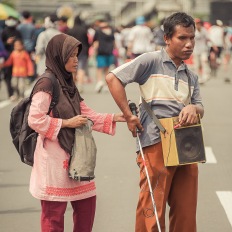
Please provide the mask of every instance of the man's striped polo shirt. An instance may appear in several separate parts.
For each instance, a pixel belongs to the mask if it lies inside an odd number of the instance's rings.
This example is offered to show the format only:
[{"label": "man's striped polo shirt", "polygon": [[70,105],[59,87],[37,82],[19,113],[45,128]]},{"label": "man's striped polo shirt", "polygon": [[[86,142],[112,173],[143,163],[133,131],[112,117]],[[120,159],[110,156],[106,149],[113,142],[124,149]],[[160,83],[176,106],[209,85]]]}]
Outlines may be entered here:
[{"label": "man's striped polo shirt", "polygon": [[[111,71],[121,82],[125,86],[130,83],[137,82],[140,88],[140,94],[150,106],[158,118],[165,118],[178,116],[183,107],[189,103],[189,89],[187,72],[189,76],[191,89],[191,103],[202,105],[202,103],[197,75],[189,70],[184,62],[177,68],[164,49],[160,51],[146,53],[127,63],[126,63]],[[143,106],[140,106],[140,119],[144,129],[140,136],[142,147],[148,146],[159,142],[160,140],[159,130],[157,127],[148,115]]]}]

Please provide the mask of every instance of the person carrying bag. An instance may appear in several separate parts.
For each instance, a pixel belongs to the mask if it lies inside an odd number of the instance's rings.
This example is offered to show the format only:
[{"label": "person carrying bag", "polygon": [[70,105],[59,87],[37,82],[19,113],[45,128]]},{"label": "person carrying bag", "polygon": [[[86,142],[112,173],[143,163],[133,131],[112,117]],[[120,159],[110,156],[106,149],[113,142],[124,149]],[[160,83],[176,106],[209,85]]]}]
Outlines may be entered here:
[{"label": "person carrying bag", "polygon": [[88,123],[79,127],[75,129],[75,138],[71,156],[70,158],[69,171],[69,176],[75,180],[80,181],[89,181],[95,178],[94,171],[96,164],[96,159],[97,149],[94,138],[93,139],[92,132],[92,128],[93,122],[89,119],[88,118]]},{"label": "person carrying bag", "polygon": [[41,201],[41,231],[46,232],[64,232],[64,216],[68,201],[70,201],[73,209],[73,232],[91,232],[94,220],[96,204],[96,188],[94,179],[85,181],[77,181],[69,177],[69,164],[75,141],[77,146],[83,143],[75,136],[75,131],[87,125],[90,118],[94,124],[92,129],[99,132],[114,135],[117,121],[126,121],[121,113],[116,114],[100,113],[96,112],[86,105],[77,88],[74,82],[72,73],[75,73],[78,65],[78,57],[82,47],[81,42],[72,37],[65,34],[58,34],[50,40],[46,49],[46,70],[54,74],[59,84],[59,98],[58,102],[48,116],[47,114],[52,97],[52,84],[45,79],[34,89],[31,105],[29,110],[28,123],[30,127],[38,133],[37,141],[34,156],[34,162],[31,174],[30,183],[30,194]]}]

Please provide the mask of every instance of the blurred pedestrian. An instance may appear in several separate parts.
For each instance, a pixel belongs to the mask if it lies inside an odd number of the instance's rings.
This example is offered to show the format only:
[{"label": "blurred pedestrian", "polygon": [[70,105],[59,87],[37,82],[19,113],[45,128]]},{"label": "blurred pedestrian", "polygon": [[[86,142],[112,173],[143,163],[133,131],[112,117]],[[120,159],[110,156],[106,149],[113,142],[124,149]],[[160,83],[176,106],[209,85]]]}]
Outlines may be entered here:
[{"label": "blurred pedestrian", "polygon": [[136,18],[136,25],[133,27],[131,29],[128,40],[129,40],[129,43],[127,52],[129,57],[133,59],[146,52],[148,52],[153,51],[153,47],[152,43],[153,39],[153,35],[151,29],[147,26],[146,25],[146,21],[144,16],[140,16]]},{"label": "blurred pedestrian", "polygon": [[122,41],[122,45],[125,49],[124,60],[126,61],[131,58],[130,55],[128,57],[129,52],[128,54],[129,39],[130,31],[131,31],[131,27],[123,25],[122,28],[121,33]]},{"label": "blurred pedestrian", "polygon": [[164,39],[164,31],[163,24],[165,19],[164,17],[161,21],[160,19],[159,26],[154,28],[153,33],[154,39],[153,39],[155,47],[155,50],[160,50],[161,48],[166,46]]},{"label": "blurred pedestrian", "polygon": [[30,54],[34,51],[35,47],[33,46],[35,45],[33,41],[33,37],[35,32],[35,27],[33,23],[33,18],[30,12],[28,11],[23,11],[22,13],[23,19],[21,23],[17,26],[17,30],[20,31],[24,45],[25,50]]},{"label": "blurred pedestrian", "polygon": [[19,98],[24,98],[24,94],[26,85],[27,78],[28,78],[34,75],[34,66],[30,57],[29,53],[25,50],[24,45],[22,39],[15,39],[14,42],[14,49],[7,60],[2,64],[0,66],[1,68],[4,67],[12,66],[12,84],[14,92],[16,92],[17,93],[12,96],[12,100],[16,100]]},{"label": "blurred pedestrian", "polygon": [[45,69],[45,59],[46,57],[45,52],[47,45],[51,38],[58,34],[62,33],[57,29],[58,25],[58,17],[54,14],[52,14],[44,18],[44,24],[45,30],[41,32],[38,36],[36,43],[35,51],[36,55],[37,73],[38,76],[42,75]]},{"label": "blurred pedestrian", "polygon": [[115,45],[116,45],[113,51],[114,57],[114,66],[117,67],[122,64],[124,63],[125,57],[125,53],[126,51],[124,46],[123,45],[123,38],[121,32],[122,28],[121,27],[117,27],[115,30],[114,36],[115,38]]},{"label": "blurred pedestrian", "polygon": [[[2,64],[8,56],[8,52],[7,52],[0,36],[0,64]],[[1,89],[2,80],[4,80],[4,74],[2,69],[0,69],[0,87]]]},{"label": "blurred pedestrian", "polygon": [[209,29],[209,38],[212,44],[211,45],[209,53],[209,59],[211,71],[211,74],[214,76],[218,75],[217,74],[217,70],[221,63],[221,55],[223,50],[225,46],[225,36],[223,23],[222,21],[218,19]]},{"label": "blurred pedestrian", "polygon": [[69,30],[68,23],[68,17],[65,16],[61,16],[58,21],[58,30],[63,33],[67,34],[68,30]]},{"label": "blurred pedestrian", "polygon": [[36,21],[35,22],[35,31],[33,37],[34,48],[36,47],[36,43],[39,35],[41,32],[45,31],[46,28],[44,26],[44,20],[40,19]]},{"label": "blurred pedestrian", "polygon": [[[3,30],[1,35],[4,46],[8,54],[8,57],[5,58],[7,58],[9,57],[14,48],[13,44],[15,39],[20,38],[22,38],[21,34],[16,28],[18,24],[18,20],[15,18],[11,16],[9,16],[5,21],[5,27]],[[5,83],[6,83],[8,95],[9,99],[14,100],[12,84],[11,85],[12,75],[12,66],[8,66],[8,67],[3,68],[4,78]]]},{"label": "blurred pedestrian", "polygon": [[88,118],[92,120],[94,124],[92,129],[96,131],[113,135],[115,132],[116,121],[125,121],[121,113],[117,114],[107,114],[97,113],[86,105],[74,83],[72,74],[76,71],[78,63],[78,56],[81,51],[82,46],[80,42],[71,36],[62,33],[55,36],[51,39],[47,46],[46,53],[46,72],[50,72],[54,74],[58,81],[60,94],[58,103],[49,115],[47,115],[52,98],[51,95],[53,88],[47,78],[40,79],[34,90],[28,121],[30,127],[39,133],[37,144],[34,155],[34,164],[31,175],[30,184],[30,191],[33,196],[41,201],[41,231],[45,231],[64,232],[64,216],[68,201],[70,201],[73,209],[73,231],[78,232],[91,232],[94,220],[96,203],[96,190],[94,178],[87,181],[78,181],[69,177],[68,167],[75,136],[75,128],[87,124]]},{"label": "blurred pedestrian", "polygon": [[232,28],[228,26],[225,29],[225,43],[223,55],[223,63],[222,68],[224,75],[225,73],[225,77],[224,81],[227,83],[231,82],[231,78],[232,79],[230,72],[229,74],[229,69],[231,60],[231,56],[232,42],[232,36],[231,34]]},{"label": "blurred pedestrian", "polygon": [[8,53],[4,45],[1,36],[0,38],[0,57],[3,61],[4,60],[8,57]]},{"label": "blurred pedestrian", "polygon": [[200,18],[196,18],[195,21],[196,26],[195,37],[195,45],[193,53],[193,60],[194,70],[196,74],[197,74],[199,78],[198,80],[200,84],[202,84],[206,82],[210,77],[210,69],[208,60],[209,48],[208,44],[210,41],[208,34],[208,33],[204,27],[203,26],[203,22]]},{"label": "blurred pedestrian", "polygon": [[115,45],[115,41],[114,32],[112,28],[110,26],[108,22],[104,21],[103,21],[99,24],[99,28],[96,31],[93,41],[93,46],[95,51],[97,63],[97,82],[95,88],[96,93],[100,93],[105,86],[104,78],[105,76],[109,71],[109,67],[113,64],[114,64],[114,58],[113,51],[116,46]]},{"label": "blurred pedestrian", "polygon": [[[22,21],[17,27],[17,28],[20,32],[22,36],[23,41],[25,50],[28,52],[33,63],[34,69],[36,69],[35,56],[35,44],[33,39],[35,34],[36,29],[34,23],[33,18],[30,12],[28,11],[23,11],[22,13],[22,17],[23,17]],[[32,83],[35,80],[36,76],[35,74],[34,76],[32,76],[28,79],[28,83]]]},{"label": "blurred pedestrian", "polygon": [[83,21],[81,19],[79,15],[77,15],[74,20],[74,24],[73,28],[69,29],[67,32],[67,34],[72,36],[78,40],[82,43],[82,50],[79,56],[78,57],[78,66],[77,73],[74,78],[77,83],[79,92],[82,93],[84,90],[84,84],[86,76],[86,71],[88,68],[88,63],[89,49],[90,45],[88,39],[88,31],[87,27]]}]

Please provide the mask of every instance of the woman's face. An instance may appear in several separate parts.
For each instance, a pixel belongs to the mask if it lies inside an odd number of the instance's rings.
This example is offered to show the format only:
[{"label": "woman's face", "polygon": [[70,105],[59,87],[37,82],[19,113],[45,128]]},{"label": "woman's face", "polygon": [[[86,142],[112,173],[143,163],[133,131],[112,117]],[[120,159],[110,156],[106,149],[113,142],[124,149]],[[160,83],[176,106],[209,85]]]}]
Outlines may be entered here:
[{"label": "woman's face", "polygon": [[65,63],[65,68],[67,72],[73,73],[77,71],[78,61],[77,54],[78,56],[78,48],[76,48],[71,55],[68,60],[66,64]]}]

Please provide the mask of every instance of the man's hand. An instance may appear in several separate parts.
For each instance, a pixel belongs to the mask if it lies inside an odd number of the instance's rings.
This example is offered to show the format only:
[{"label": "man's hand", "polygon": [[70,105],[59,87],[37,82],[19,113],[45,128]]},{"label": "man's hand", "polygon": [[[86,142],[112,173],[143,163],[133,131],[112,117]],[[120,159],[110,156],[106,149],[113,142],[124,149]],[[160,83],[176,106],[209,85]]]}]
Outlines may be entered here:
[{"label": "man's hand", "polygon": [[181,126],[185,126],[194,124],[198,122],[198,118],[197,109],[195,105],[190,105],[192,104],[185,106],[182,110],[179,115],[179,125]]},{"label": "man's hand", "polygon": [[127,98],[126,94],[125,89],[121,82],[113,73],[109,73],[106,77],[106,81],[108,85],[110,91],[115,101],[119,107],[123,114],[126,120],[128,128],[132,133],[135,138],[137,133],[137,128],[142,131],[143,129],[141,123],[140,125],[140,121],[137,116],[133,115],[129,107]]},{"label": "man's hand", "polygon": [[142,131],[143,131],[143,129],[142,125],[141,125],[138,117],[134,115],[132,115],[126,118],[128,128],[132,133],[133,137],[136,137],[137,135],[137,130]]}]

